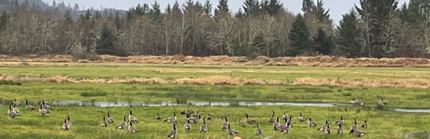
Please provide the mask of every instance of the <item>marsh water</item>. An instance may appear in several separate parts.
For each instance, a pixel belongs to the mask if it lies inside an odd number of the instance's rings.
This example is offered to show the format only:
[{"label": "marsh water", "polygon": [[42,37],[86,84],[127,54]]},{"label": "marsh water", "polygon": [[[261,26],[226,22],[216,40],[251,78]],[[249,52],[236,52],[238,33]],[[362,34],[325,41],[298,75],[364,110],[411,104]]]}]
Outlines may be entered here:
[{"label": "marsh water", "polygon": [[[152,102],[134,101],[130,102],[122,101],[115,102],[101,101],[92,101],[70,100],[59,100],[51,102],[51,105],[53,105],[80,106],[78,107],[87,106],[110,107],[117,107],[140,106],[147,106],[151,107],[162,106],[183,106],[187,105],[200,106],[250,106],[273,105],[284,105],[299,106],[322,107],[350,106],[353,106],[349,103],[324,102],[281,102],[247,101],[224,101],[226,102],[218,101],[189,101],[185,104],[181,104],[174,102],[170,101]],[[388,106],[387,108],[392,111],[410,113],[430,113],[430,107],[416,107],[412,108],[396,107],[392,107]],[[13,102],[10,100],[3,100],[3,104],[7,104]],[[37,105],[38,101],[30,101],[29,99],[29,103]]]}]

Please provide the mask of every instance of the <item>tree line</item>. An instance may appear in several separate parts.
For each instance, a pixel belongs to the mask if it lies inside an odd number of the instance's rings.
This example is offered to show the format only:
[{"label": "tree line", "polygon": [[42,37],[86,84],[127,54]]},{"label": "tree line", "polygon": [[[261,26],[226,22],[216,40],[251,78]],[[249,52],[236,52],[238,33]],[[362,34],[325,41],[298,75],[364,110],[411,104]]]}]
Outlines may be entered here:
[{"label": "tree line", "polygon": [[[151,4],[139,4],[129,9],[124,16],[118,12],[112,11],[100,11],[90,12],[90,10],[78,15],[72,10],[67,10],[63,13],[50,9],[41,9],[36,5],[24,5],[15,1],[11,10],[3,11],[0,18],[0,54],[12,55],[37,54],[41,55],[52,54],[70,54],[79,58],[91,58],[96,54],[108,54],[121,56],[134,55],[167,55],[180,54],[198,56],[222,55],[255,57],[261,55],[270,57],[287,56],[294,56],[333,55],[351,57],[428,57],[430,52],[430,3],[426,0],[410,0],[408,4],[398,4],[398,0],[360,0],[349,12],[344,14],[338,26],[335,26],[329,14],[329,9],[325,9],[323,0],[302,0],[302,14],[295,14],[285,9],[279,0],[245,0],[241,9],[235,12],[229,10],[228,0],[219,0],[218,5],[214,6],[207,0],[202,3],[198,1],[189,0],[181,4],[176,1],[163,9],[156,0]],[[71,17],[78,16],[76,20]]]}]

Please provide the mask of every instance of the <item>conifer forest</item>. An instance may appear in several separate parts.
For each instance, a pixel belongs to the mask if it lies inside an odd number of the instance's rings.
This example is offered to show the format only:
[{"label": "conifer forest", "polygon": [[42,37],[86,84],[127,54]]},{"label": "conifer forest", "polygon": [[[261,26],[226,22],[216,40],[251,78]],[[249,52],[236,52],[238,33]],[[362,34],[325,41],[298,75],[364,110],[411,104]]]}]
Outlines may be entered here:
[{"label": "conifer forest", "polygon": [[331,55],[350,57],[373,57],[377,58],[386,57],[430,57],[430,3],[426,0],[410,0],[408,4],[400,3],[396,0],[361,0],[345,14],[339,23],[333,23],[323,0],[303,0],[302,8],[303,14],[294,14],[284,7],[289,1],[283,3],[278,0],[244,0],[242,7],[239,11],[230,11],[228,0],[219,0],[219,4],[213,5],[208,1],[189,0],[183,4],[173,1],[166,7],[160,7],[156,0],[150,4],[139,4],[126,10],[88,8],[82,11],[78,4],[73,6],[58,2],[49,6],[39,0],[0,0],[0,54],[7,55],[20,55],[35,54],[40,55],[65,54],[80,58],[89,59],[98,54],[105,54],[121,56],[138,55],[172,55],[179,54],[195,56],[225,55],[234,56],[265,56],[269,57]]}]

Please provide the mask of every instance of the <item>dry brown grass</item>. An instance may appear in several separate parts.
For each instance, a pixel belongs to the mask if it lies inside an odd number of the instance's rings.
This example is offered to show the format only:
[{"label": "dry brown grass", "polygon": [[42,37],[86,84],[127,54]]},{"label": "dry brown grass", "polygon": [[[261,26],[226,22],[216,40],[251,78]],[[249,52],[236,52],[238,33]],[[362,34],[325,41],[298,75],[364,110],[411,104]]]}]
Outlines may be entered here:
[{"label": "dry brown grass", "polygon": [[165,84],[169,83],[174,84],[199,84],[222,85],[271,85],[301,85],[324,86],[355,86],[378,87],[393,87],[416,88],[430,88],[430,80],[421,78],[410,78],[389,80],[385,79],[343,79],[339,78],[335,79],[324,78],[302,77],[297,79],[293,81],[285,81],[272,79],[268,79],[264,80],[258,79],[234,78],[227,76],[209,76],[197,78],[179,78],[171,80],[167,80],[160,78],[156,77],[148,78],[130,78],[122,79],[118,78],[106,79],[78,79],[72,78],[65,76],[43,77],[18,77],[10,76],[3,74],[0,78],[0,80],[27,81],[55,82],[90,83],[132,83],[155,84]]},{"label": "dry brown grass", "polygon": [[379,59],[375,58],[354,58],[356,59],[333,56],[316,56],[308,57],[304,56],[294,57],[284,57],[270,58],[263,56],[259,56],[251,61],[245,57],[214,56],[204,57],[186,56],[182,55],[162,56],[136,56],[120,57],[108,55],[100,55],[100,59],[95,61],[83,60],[82,59],[74,60],[72,56],[68,55],[44,56],[38,56],[32,55],[20,57],[12,56],[0,55],[0,66],[28,64],[29,65],[43,65],[47,62],[57,62],[67,63],[71,62],[90,63],[99,63],[103,62],[120,63],[140,63],[163,64],[193,64],[216,65],[256,65],[279,66],[303,66],[326,67],[430,67],[430,60],[423,58],[383,58]]},{"label": "dry brown grass", "polygon": [[323,78],[301,77],[303,78],[298,78],[291,84],[296,85],[304,85],[325,86],[357,86],[378,87],[394,87],[415,88],[429,88],[430,86],[430,80],[421,78],[415,78],[397,79],[393,80],[381,79],[343,79],[339,78],[335,79]]}]

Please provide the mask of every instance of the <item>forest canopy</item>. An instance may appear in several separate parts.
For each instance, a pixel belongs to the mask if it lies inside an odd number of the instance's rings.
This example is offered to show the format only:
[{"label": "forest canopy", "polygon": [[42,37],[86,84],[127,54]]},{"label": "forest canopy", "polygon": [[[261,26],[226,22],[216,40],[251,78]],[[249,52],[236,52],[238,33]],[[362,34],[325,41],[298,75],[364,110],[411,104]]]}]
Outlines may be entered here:
[{"label": "forest canopy", "polygon": [[249,56],[253,57],[263,55],[268,57],[330,55],[350,57],[430,57],[430,3],[426,0],[410,0],[408,4],[399,4],[397,0],[361,0],[348,12],[343,14],[340,22],[336,26],[329,14],[329,9],[325,9],[323,0],[303,0],[302,8],[303,14],[293,14],[282,6],[289,3],[282,3],[278,0],[244,0],[242,7],[239,11],[230,11],[228,0],[219,0],[218,5],[213,5],[207,0],[203,2],[189,0],[184,3],[173,2],[166,7],[161,7],[156,0],[151,4],[139,4],[124,11],[106,8],[97,10],[91,8],[84,10],[76,4],[72,5],[58,2],[51,6],[44,5],[26,0],[0,0],[1,15],[0,20],[0,54],[9,55],[17,55],[36,54],[40,55],[53,54],[69,54],[75,57],[88,59],[97,54],[108,54],[121,56],[136,55],[170,55],[179,54],[197,56],[222,55],[237,56]]}]

